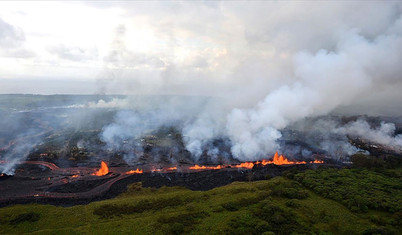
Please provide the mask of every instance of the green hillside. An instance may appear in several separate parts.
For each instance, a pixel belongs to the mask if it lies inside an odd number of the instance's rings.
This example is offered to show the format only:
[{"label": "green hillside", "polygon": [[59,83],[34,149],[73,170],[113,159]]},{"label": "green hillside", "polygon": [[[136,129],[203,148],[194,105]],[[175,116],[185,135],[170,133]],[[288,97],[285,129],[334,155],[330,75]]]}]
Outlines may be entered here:
[{"label": "green hillside", "polygon": [[401,209],[402,199],[401,169],[384,172],[354,169],[345,169],[341,170],[329,169],[301,172],[287,172],[286,177],[278,177],[268,180],[253,182],[236,182],[226,186],[203,192],[174,187],[165,187],[158,189],[142,188],[140,184],[132,184],[127,192],[114,199],[95,202],[90,204],[64,208],[48,205],[18,205],[0,208],[0,234],[26,233],[41,234],[210,234],[380,234],[398,234],[401,229],[402,213]]}]

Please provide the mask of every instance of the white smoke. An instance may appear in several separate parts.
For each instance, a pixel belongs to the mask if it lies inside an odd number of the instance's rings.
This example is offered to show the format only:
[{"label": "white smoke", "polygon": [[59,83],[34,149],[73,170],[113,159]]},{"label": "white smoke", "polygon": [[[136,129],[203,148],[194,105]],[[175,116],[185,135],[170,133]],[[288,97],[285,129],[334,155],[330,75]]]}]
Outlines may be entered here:
[{"label": "white smoke", "polygon": [[207,104],[194,119],[188,120],[185,121],[182,131],[183,136],[183,140],[186,146],[187,150],[191,152],[196,161],[205,150],[209,151],[211,141],[217,138],[221,137],[226,136],[224,127],[225,123],[225,116],[227,112],[225,109],[225,102],[222,100],[210,100]]},{"label": "white smoke", "polygon": [[127,99],[115,98],[111,99],[113,100],[107,101],[101,99],[96,102],[89,102],[83,107],[90,108],[123,108],[121,109],[127,108],[129,107],[129,103]]},{"label": "white smoke", "polygon": [[334,117],[320,117],[317,118],[300,121],[289,126],[290,129],[298,131],[303,134],[307,142],[314,143],[321,149],[325,150],[332,156],[338,158],[352,155],[361,150],[351,144],[348,138],[359,138],[370,144],[378,144],[390,148],[399,153],[402,151],[402,134],[397,134],[395,124],[393,123],[383,121],[379,122],[376,121],[371,124],[362,118],[352,121],[346,122]]},{"label": "white smoke", "polygon": [[[351,103],[365,92],[372,88],[373,81],[382,78],[385,82],[387,78],[380,75],[402,73],[400,66],[388,66],[388,63],[394,64],[401,59],[402,38],[395,35],[379,35],[372,41],[367,40],[356,32],[352,32],[339,42],[335,51],[331,52],[321,50],[315,54],[300,52],[295,55],[294,70],[295,82],[289,85],[282,86],[268,94],[263,101],[259,102],[253,109],[237,109],[228,114],[228,133],[233,142],[233,152],[236,157],[254,160],[264,154],[276,151],[275,141],[280,137],[279,130],[284,128],[289,124],[307,117],[327,114],[339,106]],[[389,70],[383,72],[381,67],[385,60],[389,61],[386,66]]]},{"label": "white smoke", "polygon": [[42,136],[37,134],[37,130],[29,130],[24,133],[18,135],[17,139],[11,148],[3,155],[1,159],[5,161],[5,164],[0,164],[0,173],[4,173],[10,175],[14,175],[17,164],[25,160],[33,148],[41,142]]},{"label": "white smoke", "polygon": [[[212,140],[219,137],[228,138],[232,146],[231,151],[236,158],[243,160],[255,160],[273,153],[281,147],[278,141],[282,136],[282,130],[291,124],[309,118],[328,114],[337,109],[364,103],[376,107],[385,105],[384,100],[393,100],[394,106],[401,97],[398,87],[402,87],[401,76],[402,68],[399,64],[402,59],[402,5],[398,3],[310,3],[301,7],[296,3],[268,3],[232,4],[222,3],[213,6],[209,6],[189,15],[183,12],[178,17],[169,35],[165,35],[169,20],[161,27],[152,24],[157,34],[168,38],[173,43],[168,45],[178,51],[174,32],[189,32],[196,36],[205,36],[207,42],[215,42],[224,48],[208,48],[196,52],[196,56],[204,61],[203,66],[191,68],[184,66],[180,61],[165,57],[166,67],[155,79],[150,79],[147,85],[163,94],[170,93],[212,94],[223,98],[224,102],[217,103],[211,102],[204,106],[193,105],[196,111],[187,112],[174,105],[168,108],[174,112],[149,112],[149,116],[143,117],[161,124],[178,122],[182,128],[184,140],[186,147],[196,159],[209,147]],[[111,142],[117,138],[123,139],[144,131],[136,129],[139,125],[135,118],[129,116],[138,114],[128,112],[117,116],[115,123],[104,129],[103,139]],[[355,124],[338,130],[337,134],[347,135],[351,132],[360,133],[354,130],[362,127],[361,136],[368,131],[370,137],[387,144],[398,146],[400,137],[392,137],[390,124],[372,131],[367,126]],[[330,138],[322,142],[321,147],[330,151],[335,151],[333,146],[341,146],[342,151],[350,154],[358,150],[352,146],[345,145],[342,139],[336,145]],[[204,22],[197,27],[191,27],[186,23],[192,20],[199,22],[204,10],[216,17],[213,22]],[[125,76],[125,78],[132,76],[135,83],[140,76],[134,72]],[[193,9],[193,5],[182,4],[180,9]],[[210,32],[212,35],[203,35],[202,32]],[[378,135],[383,132],[383,142]],[[206,28],[211,24],[218,28]],[[216,31],[221,33],[214,38]],[[196,20],[192,14],[199,16]],[[363,113],[371,111],[367,108]],[[148,80],[141,79],[145,84]]]},{"label": "white smoke", "polygon": [[372,127],[365,121],[361,120],[357,120],[357,121],[346,124],[348,125],[343,126],[333,129],[333,133],[340,133],[356,137],[362,138],[369,141],[391,147],[398,151],[402,151],[402,134],[395,135],[395,131],[396,129],[395,124],[391,123],[381,122],[379,127]]}]

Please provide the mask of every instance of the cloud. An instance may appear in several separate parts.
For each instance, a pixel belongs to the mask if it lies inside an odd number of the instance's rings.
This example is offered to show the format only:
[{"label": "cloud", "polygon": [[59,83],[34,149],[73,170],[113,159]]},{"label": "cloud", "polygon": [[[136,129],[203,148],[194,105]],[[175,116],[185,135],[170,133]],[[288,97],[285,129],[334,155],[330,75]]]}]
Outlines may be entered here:
[{"label": "cloud", "polygon": [[194,68],[199,68],[197,69],[204,68],[205,68],[209,66],[208,62],[206,58],[201,56],[195,56],[188,61],[187,62],[187,66]]},{"label": "cloud", "polygon": [[2,19],[0,17],[0,46],[3,47],[18,47],[22,45],[22,44],[25,40],[25,35],[23,31],[19,28],[12,25],[6,22]]},{"label": "cloud", "polygon": [[77,61],[77,62],[97,59],[98,55],[98,51],[97,48],[83,48],[78,46],[59,44],[49,47],[48,50],[49,52],[56,55],[59,58],[72,61]]},{"label": "cloud", "polygon": [[143,66],[151,68],[160,68],[165,67],[165,63],[158,56],[147,53],[142,53],[136,52],[129,50],[126,46],[126,27],[123,25],[118,25],[115,30],[115,37],[112,43],[111,42],[111,47],[108,54],[103,58],[107,65],[113,68],[124,69],[129,69],[143,67]]},{"label": "cloud", "polygon": [[143,67],[143,66],[153,68],[161,68],[165,67],[165,64],[159,57],[145,54],[146,53],[137,53],[127,50],[121,49],[117,49],[111,51],[104,59],[108,66],[115,68],[124,69],[129,69]]},{"label": "cloud", "polygon": [[36,55],[31,51],[26,49],[24,45],[26,39],[23,30],[10,24],[6,22],[0,17],[0,55],[5,57],[24,58],[30,58]]}]

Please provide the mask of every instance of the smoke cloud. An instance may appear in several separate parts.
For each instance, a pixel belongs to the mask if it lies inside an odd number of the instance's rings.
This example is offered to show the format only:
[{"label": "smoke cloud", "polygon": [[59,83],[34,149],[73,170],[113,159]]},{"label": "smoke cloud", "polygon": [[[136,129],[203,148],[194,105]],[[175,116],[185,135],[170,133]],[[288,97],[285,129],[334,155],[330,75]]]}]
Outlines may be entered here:
[{"label": "smoke cloud", "polygon": [[346,124],[348,125],[343,126],[333,129],[333,132],[337,133],[341,133],[347,135],[357,137],[390,147],[394,148],[398,152],[402,150],[402,134],[395,134],[396,128],[394,123],[381,122],[379,126],[373,128],[366,122],[362,120],[357,120],[357,121]]},{"label": "smoke cloud", "polygon": [[[196,90],[202,93],[205,86],[199,78],[209,79],[210,90],[222,98],[222,102],[204,107],[197,114],[196,118],[183,116],[180,111],[175,112],[174,120],[183,124],[182,129],[186,147],[197,159],[215,138],[229,138],[233,157],[243,160],[256,160],[268,156],[281,148],[279,141],[282,137],[282,130],[296,122],[309,118],[325,115],[344,107],[352,107],[368,101],[374,106],[381,106],[383,101],[375,98],[381,91],[392,91],[393,86],[400,86],[400,76],[402,67],[398,65],[402,58],[402,24],[401,5],[392,3],[382,4],[372,3],[362,6],[356,3],[361,10],[352,17],[350,5],[332,3],[324,4],[310,4],[310,7],[297,8],[297,4],[282,4],[278,12],[265,19],[261,17],[264,10],[270,11],[274,4],[261,4],[253,3],[248,6],[230,5],[222,4],[220,10],[240,16],[245,34],[244,41],[235,40],[237,44],[242,43],[250,50],[248,57],[238,57],[244,51],[230,50],[224,55],[218,69],[228,69],[222,64],[236,58],[242,58],[227,79],[215,70],[213,74],[193,70],[173,71],[163,74],[166,81],[172,80],[179,81],[184,76],[193,78],[191,82],[182,81],[181,85],[188,91]],[[353,133],[369,134],[375,141],[394,146],[400,146],[399,137],[392,137],[392,124],[384,124],[378,129],[373,130],[360,122],[337,128],[337,134],[347,135]],[[343,146],[342,152],[352,153],[357,150],[350,146]],[[344,145],[324,141],[323,146],[329,150],[330,146],[339,146]],[[400,94],[392,92],[386,96],[397,100],[401,98]],[[221,84],[231,89],[221,88],[217,82],[210,79],[226,81]],[[377,12],[372,20],[366,18],[373,11]],[[158,88],[168,88],[171,84],[158,84]],[[160,113],[153,113],[158,117],[172,114]],[[257,46],[267,54],[255,52]],[[207,68],[212,58],[204,59]],[[240,11],[239,7],[244,7],[250,11]],[[120,129],[126,129],[124,123],[120,123]],[[247,27],[259,21],[255,27]],[[128,120],[128,116],[122,119]]]},{"label": "smoke cloud", "polygon": [[[395,54],[391,51],[401,51],[402,40],[393,36],[377,36],[372,43],[355,32],[350,32],[338,45],[334,52],[321,50],[314,54],[302,52],[296,54],[294,64],[295,82],[288,85],[283,85],[269,93],[266,97],[251,109],[236,109],[228,115],[228,130],[234,143],[233,149],[236,156],[244,156],[249,160],[267,152],[266,145],[271,146],[270,152],[275,151],[275,142],[280,136],[278,130],[284,128],[290,123],[309,117],[327,114],[341,105],[346,105],[351,103],[365,92],[373,88],[373,84],[378,77],[383,77],[382,81],[386,82],[387,77],[381,76],[380,67],[384,60],[388,60],[392,64],[397,64],[392,59],[401,60],[399,53],[387,59],[386,55]],[[397,74],[402,72],[400,67],[391,67],[384,73]],[[230,133],[232,129],[237,129],[234,133]]]},{"label": "smoke cloud", "polygon": [[31,132],[27,132],[22,135],[19,137],[24,139],[20,141],[16,141],[13,148],[7,152],[7,153],[2,156],[2,160],[6,161],[6,163],[4,164],[0,164],[0,172],[3,173],[10,175],[13,175],[15,171],[16,164],[21,163],[19,162],[25,160],[28,155],[35,146],[40,143],[41,139],[39,136],[32,137],[28,137],[33,134]]}]

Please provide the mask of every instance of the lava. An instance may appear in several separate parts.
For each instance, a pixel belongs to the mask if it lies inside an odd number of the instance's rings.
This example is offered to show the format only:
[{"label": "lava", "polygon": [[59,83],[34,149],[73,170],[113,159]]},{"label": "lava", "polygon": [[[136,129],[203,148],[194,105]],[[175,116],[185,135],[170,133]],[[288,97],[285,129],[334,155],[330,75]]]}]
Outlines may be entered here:
[{"label": "lava", "polygon": [[93,174],[97,176],[102,176],[107,174],[109,173],[109,169],[106,163],[107,162],[102,161],[101,164],[101,168]]},{"label": "lava", "polygon": [[278,156],[280,155],[276,152],[272,160],[263,160],[260,162],[257,163],[261,163],[263,165],[271,164],[280,165],[299,164],[306,164],[306,162],[304,161],[290,161],[285,157],[282,155]]},{"label": "lava", "polygon": [[141,170],[137,168],[136,170],[131,170],[126,172],[125,174],[142,174],[143,172],[142,168]]},{"label": "lava", "polygon": [[245,168],[249,169],[253,168],[255,164],[252,162],[245,162],[237,165],[233,165],[232,167],[239,168]]},{"label": "lava", "polygon": [[[16,174],[20,174],[25,180],[31,180],[33,186],[26,189],[15,188],[6,194],[3,192],[0,196],[0,205],[9,203],[11,198],[16,201],[21,199],[30,200],[34,197],[39,197],[46,202],[49,200],[55,200],[64,201],[64,199],[73,200],[79,198],[85,200],[89,200],[100,197],[110,190],[113,185],[117,182],[116,189],[120,190],[120,186],[132,182],[136,182],[139,180],[153,183],[150,185],[186,185],[195,189],[209,189],[212,184],[213,187],[236,181],[249,180],[242,170],[245,169],[252,170],[254,179],[263,179],[268,172],[271,175],[278,175],[288,168],[276,167],[274,165],[284,165],[307,164],[311,163],[315,164],[324,163],[322,160],[308,161],[292,161],[277,153],[269,160],[262,160],[251,162],[244,162],[236,164],[206,165],[191,165],[183,164],[177,165],[153,166],[151,167],[146,165],[144,169],[131,166],[123,166],[109,167],[105,161],[100,162],[101,167],[97,169],[90,167],[84,167],[60,168],[52,163],[41,161],[24,161],[19,164],[28,164],[39,165],[47,167],[52,171],[43,171],[39,172],[33,169],[33,175],[25,176],[30,172],[30,168],[23,169],[24,165]],[[20,180],[21,177],[11,178],[10,181],[4,180],[7,175],[0,172],[1,181],[9,187],[13,187],[12,183],[6,183],[15,180]],[[201,179],[197,172],[219,170],[213,173],[203,172]],[[212,177],[219,177],[213,182],[208,182]],[[312,167],[299,165],[303,169],[308,169]],[[7,161],[0,160],[0,164],[7,164]],[[177,172],[191,173],[193,174],[175,174]],[[97,176],[102,176],[101,180],[94,179]],[[169,179],[169,184],[161,179]],[[243,169],[239,171],[235,169]]]},{"label": "lava", "polygon": [[[230,167],[235,168],[242,168],[251,169],[256,165],[260,164],[264,165],[264,166],[269,164],[282,165],[306,164],[308,163],[305,161],[291,161],[282,155],[280,155],[276,152],[272,160],[263,160],[255,162],[245,162],[238,164],[234,165],[230,165]],[[196,165],[192,167],[189,167],[190,170],[206,170],[221,169],[226,167],[228,167],[224,165],[210,166],[202,166]],[[318,160],[314,160],[314,161],[310,163],[319,164],[325,163],[322,161]]]},{"label": "lava", "polygon": [[[271,160],[264,160],[253,162],[244,162],[239,164],[231,165],[221,165],[211,166],[201,165],[197,165],[186,167],[181,166],[180,169],[186,170],[216,170],[226,168],[239,168],[252,169],[256,165],[266,165],[270,164],[279,165],[286,165],[305,164],[309,163],[320,164],[325,163],[320,160],[315,160],[310,162],[302,161],[292,161],[288,159],[282,155],[280,155],[276,152]],[[164,168],[155,168],[151,169],[151,172],[160,172],[177,171],[179,167],[175,166],[174,167]],[[126,172],[125,174],[141,174],[145,171],[137,168],[136,170],[131,170]]]},{"label": "lava", "polygon": [[151,172],[162,172],[175,171],[177,170],[177,166],[173,166],[175,167],[161,168],[153,168],[152,167]]},{"label": "lava", "polygon": [[188,168],[191,170],[215,170],[224,168],[224,166],[223,165],[211,166],[205,166],[195,165]]},{"label": "lava", "polygon": [[177,169],[176,165],[175,167],[166,168],[166,171],[173,171],[177,170]]},{"label": "lava", "polygon": [[[325,162],[321,160],[316,160],[308,162],[304,161],[292,161],[288,159],[284,156],[280,155],[276,152],[271,160],[265,160],[267,159],[262,160],[253,162],[245,162],[237,164],[227,165],[222,165],[208,166],[204,165],[182,166],[177,166],[162,168],[153,168],[150,172],[170,172],[180,170],[217,170],[225,168],[238,168],[251,169],[257,165],[262,165],[264,166],[269,164],[280,165],[285,165],[306,164],[310,163],[317,164],[322,164]],[[83,176],[74,171],[72,172],[68,169],[64,169],[60,168],[53,163],[42,161],[24,161],[20,164],[32,164],[45,166],[55,171],[60,171],[71,172],[71,179]],[[110,172],[107,163],[101,160],[101,168],[91,175],[102,176],[106,175]],[[145,170],[137,168],[136,170],[130,170],[123,173],[124,175],[137,174],[142,174]],[[8,162],[0,159],[0,164],[7,164]]]}]

